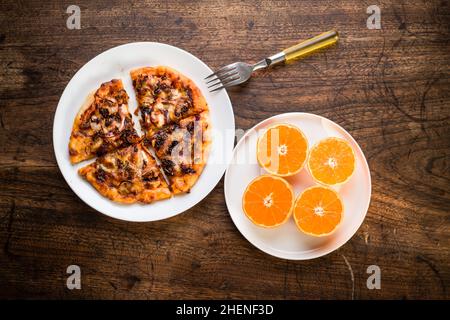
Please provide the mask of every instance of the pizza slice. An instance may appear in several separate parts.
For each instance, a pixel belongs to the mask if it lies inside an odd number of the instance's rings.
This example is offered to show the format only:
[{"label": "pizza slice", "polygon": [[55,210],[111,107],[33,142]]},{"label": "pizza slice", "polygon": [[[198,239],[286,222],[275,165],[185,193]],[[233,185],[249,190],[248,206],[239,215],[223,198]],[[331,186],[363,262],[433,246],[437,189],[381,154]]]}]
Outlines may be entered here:
[{"label": "pizza slice", "polygon": [[175,194],[189,192],[199,177],[206,163],[211,143],[210,133],[209,112],[207,111],[181,120],[177,124],[173,124],[165,128],[158,131],[145,140],[145,143],[150,144],[154,149],[156,154],[160,161],[165,174],[169,181],[171,190]]},{"label": "pizza slice", "polygon": [[128,109],[128,96],[124,88],[121,80],[114,79],[109,82],[103,83],[95,93],[89,95],[86,101],[75,118],[69,143],[69,153],[71,162],[76,163],[99,156],[101,156],[111,151],[131,144],[139,141],[139,137],[135,131],[133,121]]},{"label": "pizza slice", "polygon": [[131,77],[136,94],[141,118],[141,128],[149,135],[166,126],[178,122],[182,119],[202,112],[208,110],[208,106],[205,99],[194,82],[175,70],[164,66],[158,66],[156,67],[147,67],[141,68],[131,71]]},{"label": "pizza slice", "polygon": [[114,151],[96,159],[96,161],[80,169],[78,173],[96,188],[100,194],[114,201],[128,204],[137,202],[150,203],[154,201],[171,197],[171,193],[159,167],[153,156],[139,143]]}]

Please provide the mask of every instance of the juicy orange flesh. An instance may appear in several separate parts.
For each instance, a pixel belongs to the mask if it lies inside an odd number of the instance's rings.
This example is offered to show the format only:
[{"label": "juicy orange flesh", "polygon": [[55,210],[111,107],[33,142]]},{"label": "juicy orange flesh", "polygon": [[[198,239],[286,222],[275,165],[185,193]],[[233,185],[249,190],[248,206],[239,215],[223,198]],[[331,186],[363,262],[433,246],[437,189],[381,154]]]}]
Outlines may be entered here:
[{"label": "juicy orange flesh", "polygon": [[275,226],[285,221],[291,209],[293,202],[293,196],[291,191],[284,181],[279,178],[268,177],[262,177],[252,182],[247,189],[244,195],[243,202],[243,207],[245,212],[254,223],[265,226]]},{"label": "juicy orange flesh", "polygon": [[341,201],[335,192],[327,188],[321,187],[315,187],[305,191],[296,202],[294,210],[294,216],[297,224],[304,232],[315,235],[322,235],[330,233],[334,230],[341,220],[343,210],[343,206]]},{"label": "juicy orange flesh", "polygon": [[295,172],[303,165],[307,154],[307,142],[301,132],[296,128],[284,125],[279,125],[268,130],[262,137],[259,144],[258,157],[260,160],[262,166],[266,168],[271,172],[276,172],[277,174],[284,175]]},{"label": "juicy orange flesh", "polygon": [[346,142],[336,139],[330,138],[332,139],[326,139],[320,142],[311,150],[309,161],[309,167],[314,178],[323,183],[332,185],[333,184],[341,183],[345,181],[350,177],[354,170],[355,164],[355,158],[352,149]]}]

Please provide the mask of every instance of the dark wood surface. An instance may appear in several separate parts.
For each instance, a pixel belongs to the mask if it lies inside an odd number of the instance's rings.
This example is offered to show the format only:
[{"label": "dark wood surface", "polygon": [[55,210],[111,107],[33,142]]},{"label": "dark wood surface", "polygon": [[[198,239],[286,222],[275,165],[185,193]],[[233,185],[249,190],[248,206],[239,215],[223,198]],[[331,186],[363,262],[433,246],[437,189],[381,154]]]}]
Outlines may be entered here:
[{"label": "dark wood surface", "polygon": [[[151,1],[131,3],[124,1],[74,1],[81,9],[81,30],[66,29],[67,2],[5,0],[0,6],[0,298],[74,298],[157,299],[174,298],[331,299],[414,299],[448,299],[450,295],[450,194],[450,1],[316,1]],[[75,72],[94,56],[111,47],[134,41],[159,41],[186,49],[214,68],[239,60],[252,62],[303,39],[330,29],[337,29],[342,36],[338,46],[289,65],[258,73],[246,86],[229,90],[234,109],[237,128],[247,129],[266,118],[283,112],[304,111],[328,117],[348,130],[362,147],[371,168],[373,193],[367,218],[355,236],[342,248],[319,259],[295,262],[275,258],[257,250],[241,236],[231,220],[225,206],[222,180],[210,195],[192,209],[174,218],[154,223],[128,223],[106,217],[87,206],[68,187],[57,167],[52,147],[52,121],[60,95]],[[72,264],[80,265],[82,272],[82,290],[66,289],[66,267]],[[366,7],[375,3],[381,8],[382,30],[368,30]],[[381,290],[368,290],[366,268],[374,263],[381,268]]]}]

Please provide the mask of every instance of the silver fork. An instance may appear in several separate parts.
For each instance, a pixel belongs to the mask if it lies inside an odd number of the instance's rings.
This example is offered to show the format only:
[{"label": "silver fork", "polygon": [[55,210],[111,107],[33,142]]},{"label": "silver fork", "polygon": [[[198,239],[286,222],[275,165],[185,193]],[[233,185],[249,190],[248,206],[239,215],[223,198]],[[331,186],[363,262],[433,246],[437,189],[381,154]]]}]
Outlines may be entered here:
[{"label": "silver fork", "polygon": [[306,55],[320,49],[336,43],[339,37],[337,31],[328,31],[317,36],[301,42],[254,64],[250,64],[242,62],[236,62],[223,67],[205,78],[206,83],[210,92],[237,85],[246,82],[251,76],[254,71],[272,66],[285,61],[287,62]]}]

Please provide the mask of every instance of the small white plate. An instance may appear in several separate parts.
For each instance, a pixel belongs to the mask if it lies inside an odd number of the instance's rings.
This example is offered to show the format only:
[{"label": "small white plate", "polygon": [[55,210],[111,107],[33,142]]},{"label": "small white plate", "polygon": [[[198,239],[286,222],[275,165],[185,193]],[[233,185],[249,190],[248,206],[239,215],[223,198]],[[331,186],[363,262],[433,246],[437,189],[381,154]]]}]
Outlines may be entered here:
[{"label": "small white plate", "polygon": [[[293,260],[303,260],[316,258],[327,254],[337,249],[348,241],[356,232],[362,223],[369,207],[371,192],[371,179],[368,164],[360,147],[347,131],[332,121],[317,115],[305,113],[286,113],[264,120],[249,130],[238,143],[234,150],[233,157],[225,175],[225,181],[224,186],[226,203],[231,217],[236,226],[245,238],[261,250],[276,257]],[[257,139],[267,127],[277,123],[287,123],[298,126],[305,134],[311,146],[321,139],[332,136],[342,138],[348,141],[353,148],[356,158],[356,170],[348,182],[341,186],[336,188],[343,200],[345,210],[343,220],[337,230],[329,236],[321,237],[314,237],[301,233],[296,226],[292,217],[284,224],[279,227],[269,229],[256,226],[247,218],[242,209],[242,196],[249,182],[261,174],[266,173],[257,163],[256,154]],[[306,166],[299,173],[291,177],[286,178],[294,188],[296,197],[306,188],[316,184],[310,176]]]},{"label": "small white plate", "polygon": [[[225,90],[209,93],[203,79],[213,72],[208,66],[196,57],[181,49],[165,44],[150,42],[139,42],[119,46],[108,50],[100,54],[91,60],[80,69],[69,82],[61,97],[55,114],[53,130],[53,137],[54,149],[58,165],[65,179],[74,192],[87,204],[98,211],[115,218],[130,221],[154,221],[168,218],[187,210],[207,196],[220,180],[231,158],[234,142],[235,129],[234,118],[231,102]],[[189,194],[176,196],[171,199],[159,201],[146,205],[141,204],[125,205],[116,203],[102,196],[88,183],[81,178],[77,173],[78,168],[87,165],[89,160],[74,166],[70,164],[68,152],[68,144],[74,119],[80,107],[89,93],[97,89],[101,83],[109,81],[114,78],[122,78],[126,91],[130,97],[129,106],[132,113],[137,109],[137,104],[129,73],[134,68],[157,65],[164,65],[174,68],[193,80],[203,93],[210,107],[213,140],[207,164],[199,179]],[[133,115],[136,127],[140,133],[138,118]]]}]

